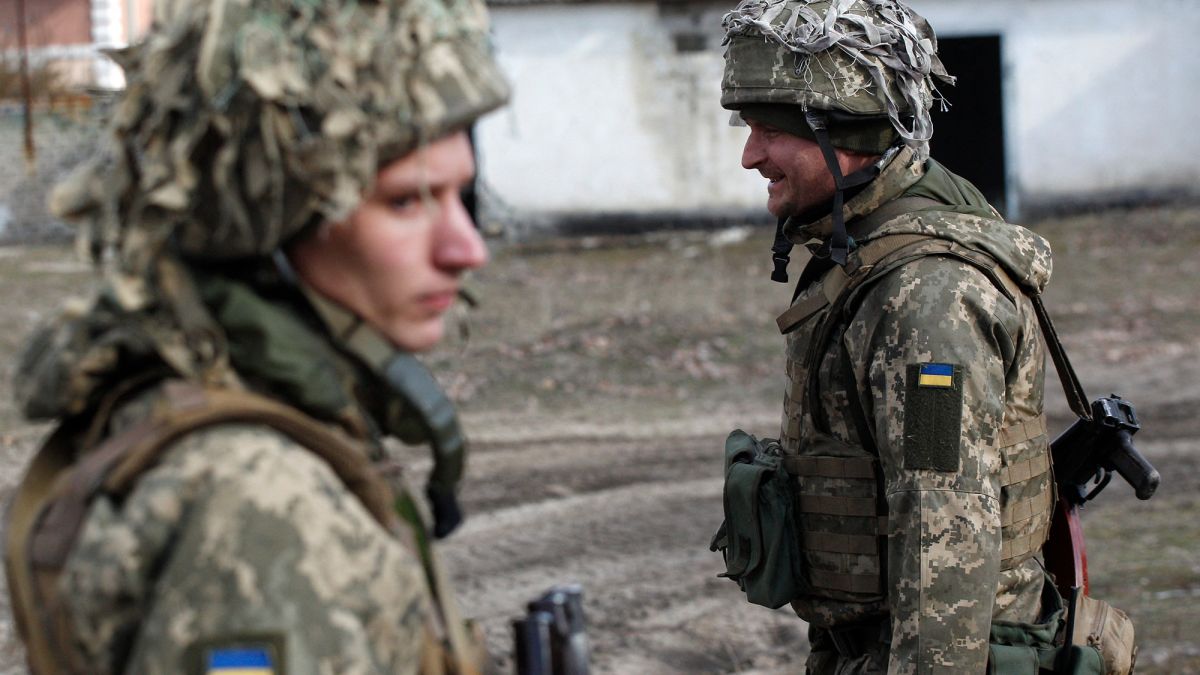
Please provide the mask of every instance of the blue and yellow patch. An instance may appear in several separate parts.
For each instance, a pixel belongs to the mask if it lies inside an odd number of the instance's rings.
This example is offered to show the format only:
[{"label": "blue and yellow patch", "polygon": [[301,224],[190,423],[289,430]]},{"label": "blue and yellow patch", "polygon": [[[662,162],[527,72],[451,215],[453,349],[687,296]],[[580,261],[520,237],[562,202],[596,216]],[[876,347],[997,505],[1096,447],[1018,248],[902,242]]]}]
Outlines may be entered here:
[{"label": "blue and yellow patch", "polygon": [[250,646],[240,647],[208,649],[205,659],[206,666],[204,671],[206,675],[276,675],[275,663],[270,649],[265,647]]},{"label": "blue and yellow patch", "polygon": [[954,387],[953,373],[954,375],[954,368],[952,364],[930,363],[930,364],[921,364],[917,384],[921,387],[950,388]]},{"label": "blue and yellow patch", "polygon": [[961,365],[942,363],[913,363],[906,366],[904,409],[904,452],[903,465],[904,469],[955,472],[960,470],[963,415],[963,395],[964,373]]}]

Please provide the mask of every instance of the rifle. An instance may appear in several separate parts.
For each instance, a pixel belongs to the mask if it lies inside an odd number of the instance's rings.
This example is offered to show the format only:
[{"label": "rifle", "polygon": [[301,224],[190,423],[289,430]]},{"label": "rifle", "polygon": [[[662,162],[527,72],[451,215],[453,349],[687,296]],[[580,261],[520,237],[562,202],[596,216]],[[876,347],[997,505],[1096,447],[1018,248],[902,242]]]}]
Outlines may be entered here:
[{"label": "rifle", "polygon": [[1059,497],[1052,520],[1050,534],[1043,551],[1047,569],[1053,574],[1064,597],[1072,597],[1072,588],[1081,587],[1085,596],[1089,594],[1085,545],[1078,511],[1085,503],[1095,498],[1110,483],[1114,470],[1133,488],[1138,499],[1146,500],[1153,496],[1160,482],[1160,474],[1133,445],[1132,437],[1141,428],[1133,404],[1114,395],[1093,400],[1090,418],[1081,417],[1051,443],[1051,452]]},{"label": "rifle", "polygon": [[589,675],[589,645],[582,605],[583,591],[579,584],[554,586],[538,598],[528,603],[526,616],[512,621],[514,633],[516,669],[517,675]]}]

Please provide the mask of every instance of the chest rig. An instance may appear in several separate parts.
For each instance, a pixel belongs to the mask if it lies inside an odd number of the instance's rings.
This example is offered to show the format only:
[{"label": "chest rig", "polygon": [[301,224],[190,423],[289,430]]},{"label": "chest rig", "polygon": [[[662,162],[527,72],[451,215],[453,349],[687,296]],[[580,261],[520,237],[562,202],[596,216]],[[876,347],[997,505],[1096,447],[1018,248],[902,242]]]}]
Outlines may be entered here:
[{"label": "chest rig", "polygon": [[[888,517],[882,466],[851,361],[840,340],[863,291],[890,272],[927,255],[949,257],[976,267],[1012,302],[1019,303],[1023,293],[992,257],[980,251],[928,233],[885,234],[862,244],[843,266],[833,266],[818,283],[802,290],[776,323],[788,338],[787,387],[780,438],[784,465],[797,483],[796,511],[802,552],[812,595],[792,603],[801,616],[811,615],[830,625],[852,622],[886,607]],[[999,478],[1002,526],[1001,570],[1013,569],[1035,555],[1047,538],[1054,497],[1044,415],[1023,415],[1007,405],[998,441],[1001,467]],[[1037,295],[1030,296],[1057,364],[1056,339]],[[827,411],[841,411],[831,418]]]}]

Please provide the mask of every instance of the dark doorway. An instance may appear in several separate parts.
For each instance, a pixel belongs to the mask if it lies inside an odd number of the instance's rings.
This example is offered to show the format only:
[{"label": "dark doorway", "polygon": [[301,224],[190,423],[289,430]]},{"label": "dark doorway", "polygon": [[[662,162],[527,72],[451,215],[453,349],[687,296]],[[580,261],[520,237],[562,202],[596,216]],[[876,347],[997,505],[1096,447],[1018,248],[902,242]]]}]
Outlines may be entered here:
[{"label": "dark doorway", "polygon": [[931,155],[951,170],[973,182],[998,210],[1007,215],[1010,206],[1007,202],[1001,54],[1001,37],[995,35],[938,39],[938,52],[948,72],[959,78],[955,86],[942,85],[941,90],[952,106],[945,113],[935,104],[932,118],[935,130],[931,144]]}]

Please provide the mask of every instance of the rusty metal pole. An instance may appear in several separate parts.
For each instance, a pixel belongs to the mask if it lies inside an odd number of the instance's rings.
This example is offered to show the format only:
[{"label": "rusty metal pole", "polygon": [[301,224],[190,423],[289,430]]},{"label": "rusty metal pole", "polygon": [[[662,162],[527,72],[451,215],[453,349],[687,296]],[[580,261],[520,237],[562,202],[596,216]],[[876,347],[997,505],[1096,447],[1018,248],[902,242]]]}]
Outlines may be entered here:
[{"label": "rusty metal pole", "polygon": [[29,69],[29,59],[26,26],[26,9],[25,0],[17,0],[17,28],[20,58],[20,76],[23,102],[24,106],[24,152],[27,172],[33,173],[36,155],[33,131],[33,111],[32,90]]}]

